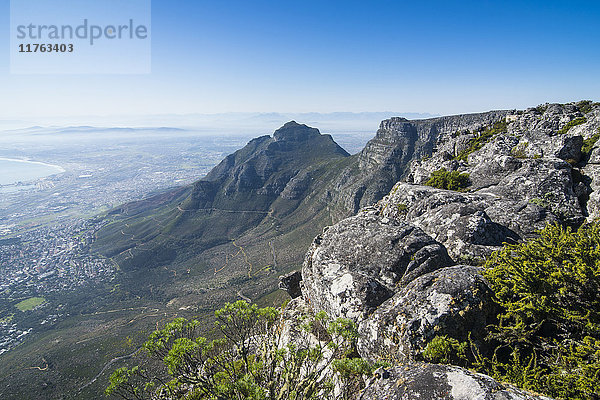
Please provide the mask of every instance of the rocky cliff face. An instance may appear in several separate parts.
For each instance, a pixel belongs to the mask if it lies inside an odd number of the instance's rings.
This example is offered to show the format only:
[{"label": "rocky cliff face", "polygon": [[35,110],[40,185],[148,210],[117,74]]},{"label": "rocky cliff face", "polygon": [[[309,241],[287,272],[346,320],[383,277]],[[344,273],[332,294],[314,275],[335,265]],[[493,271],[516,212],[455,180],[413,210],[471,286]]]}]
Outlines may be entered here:
[{"label": "rocky cliff face", "polygon": [[[338,209],[344,211],[336,217],[348,216],[343,213],[355,214],[360,208],[370,205],[379,200],[388,193],[392,186],[407,174],[409,165],[414,161],[430,155],[435,151],[436,145],[441,139],[450,135],[458,130],[476,130],[502,119],[513,111],[494,111],[486,113],[452,116],[422,120],[410,121],[403,118],[393,118],[382,122],[375,136],[356,157],[355,162],[340,173],[332,185],[332,191],[337,194],[332,196],[334,203],[340,204]],[[354,173],[357,169],[361,174]]]},{"label": "rocky cliff face", "polygon": [[[427,342],[436,335],[448,335],[454,338],[479,342],[484,328],[496,315],[488,285],[477,266],[504,243],[517,242],[533,236],[548,223],[578,226],[586,220],[600,217],[600,148],[594,144],[600,135],[600,104],[583,103],[546,105],[522,111],[507,111],[415,121],[396,118],[382,122],[377,135],[359,156],[360,169],[372,172],[364,179],[357,178],[343,188],[355,197],[339,198],[357,207],[366,204],[393,179],[398,181],[382,200],[329,228],[315,239],[305,258],[300,286],[303,299],[316,311],[324,310],[333,316],[350,318],[359,324],[360,336],[358,345],[361,356],[370,360],[390,359],[410,366],[387,371],[394,377],[369,384],[362,399],[399,398],[534,398],[515,389],[508,389],[489,378],[445,367],[414,363]],[[442,169],[469,174],[470,185],[461,191],[451,191],[424,185],[433,172]]]}]

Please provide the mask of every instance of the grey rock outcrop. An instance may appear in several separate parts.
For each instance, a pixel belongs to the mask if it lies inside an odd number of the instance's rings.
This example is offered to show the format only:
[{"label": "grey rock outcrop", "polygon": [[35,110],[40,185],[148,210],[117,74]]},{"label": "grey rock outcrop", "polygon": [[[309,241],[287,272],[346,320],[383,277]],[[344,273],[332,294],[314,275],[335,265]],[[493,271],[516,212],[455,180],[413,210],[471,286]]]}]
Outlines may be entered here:
[{"label": "grey rock outcrop", "polygon": [[[489,193],[464,193],[405,183],[398,183],[387,197],[381,202],[382,214],[386,217],[416,226],[420,228],[447,248],[450,255],[456,262],[476,261],[488,256],[505,242],[514,242],[534,228],[543,228],[543,223],[550,217],[545,213],[539,214],[530,212],[536,205],[526,203],[517,215],[523,220],[511,220],[510,226],[517,231],[493,221],[487,213],[497,214],[496,209],[502,208],[506,209],[513,204],[497,204],[502,200],[499,196]],[[519,226],[524,225],[525,233]],[[516,213],[512,213],[514,219]]]},{"label": "grey rock outcrop", "polygon": [[300,286],[300,283],[302,279],[301,272],[299,271],[295,271],[279,277],[279,288],[286,291],[290,296],[293,300],[294,299],[301,296],[302,294]]},{"label": "grey rock outcrop", "polygon": [[[472,173],[474,181],[474,188],[483,188],[496,183],[513,168],[519,168],[523,161],[544,158],[549,160],[558,159],[574,163],[582,161],[581,146],[582,140],[591,137],[600,126],[600,108],[596,105],[584,115],[577,104],[550,104],[522,111],[509,110],[408,121],[404,118],[392,118],[382,122],[375,136],[356,157],[357,159],[341,170],[324,198],[332,203],[332,213],[336,219],[355,214],[361,208],[371,205],[380,199],[400,180],[412,183],[423,184],[432,172],[443,167],[449,170],[457,170]],[[468,155],[467,162],[455,158],[463,151],[469,148],[471,140],[475,139],[495,123],[507,123],[504,132],[495,136],[480,149]],[[571,128],[565,133],[557,133],[570,122],[584,116],[587,122]],[[362,171],[359,175],[354,174],[355,169]]]},{"label": "grey rock outcrop", "polygon": [[380,217],[376,210],[367,209],[356,216],[348,218],[329,228],[316,238],[306,256],[302,271],[303,281],[303,295],[315,310],[326,311],[332,318],[345,317],[358,321],[372,312],[404,285],[422,274],[453,264],[444,247],[427,235],[419,228]]},{"label": "grey rock outcrop", "polygon": [[[471,339],[476,345],[481,343],[487,325],[494,321],[497,311],[491,300],[491,291],[481,274],[479,268],[461,265],[437,270],[419,277],[400,290],[395,296],[384,303],[371,315],[360,323],[358,347],[360,355],[369,360],[390,359],[399,363],[414,362],[416,355],[421,352],[429,340],[438,335],[447,335],[460,341],[467,341],[471,332]],[[480,348],[481,353],[485,353],[486,349]]]},{"label": "grey rock outcrop", "polygon": [[[410,165],[406,177],[398,183],[381,203],[384,215],[419,227],[436,240],[445,245],[456,262],[480,262],[503,243],[531,237],[548,224],[560,223],[578,227],[587,218],[592,219],[600,215],[599,180],[593,178],[600,175],[600,171],[593,163],[596,147],[587,161],[581,151],[583,140],[596,135],[600,125],[600,110],[597,106],[585,115],[585,123],[566,129],[568,123],[584,117],[575,104],[546,106],[506,115],[504,121],[497,122],[494,134],[481,142],[481,147],[468,154],[467,161],[457,156],[482,132],[474,134],[468,128],[460,128],[455,133],[439,135],[431,157],[415,161]],[[469,174],[470,186],[462,193],[422,187],[431,173],[443,167],[449,170]]]},{"label": "grey rock outcrop", "polygon": [[413,364],[405,366],[398,366],[393,368],[377,370],[373,378],[367,385],[359,399],[364,400],[432,400],[437,399],[444,400],[550,400],[549,398],[519,389],[511,385],[498,382],[489,376],[477,373],[455,366],[427,364]]},{"label": "grey rock outcrop", "polygon": [[[324,310],[333,317],[347,317],[360,324],[361,336],[359,348],[362,357],[374,359],[391,354],[402,362],[412,361],[432,336],[446,334],[465,341],[469,332],[483,332],[496,315],[489,289],[479,270],[466,265],[478,265],[505,243],[514,243],[533,236],[548,224],[559,223],[577,226],[586,219],[586,210],[581,198],[591,191],[572,165],[582,160],[581,145],[590,128],[600,124],[594,110],[583,124],[566,130],[565,126],[582,115],[574,105],[547,105],[544,112],[534,109],[523,112],[510,111],[416,121],[397,118],[382,122],[376,137],[359,157],[363,169],[375,168],[394,159],[399,165],[413,159],[406,171],[406,176],[378,203],[328,228],[316,239],[306,256],[302,271],[302,294],[315,310]],[[426,176],[441,166],[470,174],[472,185],[464,192],[451,191],[420,185]],[[469,143],[484,131],[493,133],[465,159],[456,157],[458,148],[469,148]],[[434,156],[416,161],[413,157],[429,150]]]},{"label": "grey rock outcrop", "polygon": [[284,309],[282,314],[281,341],[281,346],[282,348],[291,343],[309,345],[318,341],[319,340],[304,329],[303,330],[302,323],[306,316],[310,315],[312,311],[310,307],[302,297],[298,297],[291,300]]},{"label": "grey rock outcrop", "polygon": [[[584,195],[588,197],[586,204],[588,213],[588,220],[592,220],[596,218],[600,217],[600,140],[594,144],[589,153],[587,162],[581,171],[584,182],[589,189]],[[600,110],[594,110],[591,114],[595,116],[591,121],[591,126],[584,130],[584,126],[576,126],[574,130],[578,128],[582,130],[581,134],[587,139],[591,140],[595,137],[597,138],[600,133]]]},{"label": "grey rock outcrop", "polygon": [[593,220],[596,218],[600,217],[600,164],[595,164],[589,163],[582,169],[582,173],[589,181],[589,191],[583,192],[588,195],[587,210],[589,215],[588,220]]}]

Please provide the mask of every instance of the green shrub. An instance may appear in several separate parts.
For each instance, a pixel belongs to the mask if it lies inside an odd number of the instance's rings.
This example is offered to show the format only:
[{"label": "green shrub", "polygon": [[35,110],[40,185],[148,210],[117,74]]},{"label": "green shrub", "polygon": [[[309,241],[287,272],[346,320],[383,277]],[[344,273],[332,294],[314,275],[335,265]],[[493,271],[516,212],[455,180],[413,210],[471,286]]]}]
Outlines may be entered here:
[{"label": "green shrub", "polygon": [[595,224],[583,227],[576,232],[557,226],[549,226],[540,232],[539,238],[522,244],[507,245],[501,250],[493,254],[486,263],[485,276],[489,281],[499,303],[505,311],[500,315],[500,331],[507,339],[514,336],[530,339],[537,335],[541,324],[550,320],[563,333],[582,339],[585,334],[600,333],[600,298],[597,293],[600,288],[600,226]]},{"label": "green shrub", "polygon": [[467,354],[468,345],[466,342],[460,343],[456,339],[445,336],[436,336],[429,342],[427,344],[422,354],[423,358],[429,362],[434,363],[451,364],[463,364],[467,362]]},{"label": "green shrub", "polygon": [[577,103],[576,102],[576,106],[581,113],[586,114],[592,111],[594,107],[600,105],[600,103],[595,103],[590,100],[584,100]]},{"label": "green shrub", "polygon": [[557,130],[557,134],[566,134],[571,128],[582,124],[586,122],[588,120],[584,117],[580,117],[574,119],[569,122],[562,128],[558,131]]},{"label": "green shrub", "polygon": [[[583,225],[578,231],[551,225],[539,232],[539,237],[524,243],[504,246],[487,260],[484,267],[484,274],[492,288],[499,311],[496,322],[489,325],[485,346],[481,347],[472,342],[460,343],[455,339],[445,336],[436,336],[425,347],[421,357],[430,362],[449,363],[466,366],[500,380],[512,383],[522,388],[546,394],[558,399],[597,400],[600,394],[600,224]],[[480,354],[479,348],[485,349],[486,354]]]},{"label": "green shrub", "polygon": [[[137,366],[131,369],[120,368],[111,375],[106,394],[128,399],[147,399],[180,398],[204,400],[225,399],[283,399],[296,400],[326,398],[332,393],[334,372],[350,387],[361,389],[360,375],[373,369],[369,363],[355,357],[356,327],[352,321],[341,318],[332,321],[323,313],[299,318],[297,322],[298,330],[290,343],[283,344],[283,328],[280,311],[272,307],[261,308],[243,301],[228,303],[215,313],[217,319],[216,326],[222,337],[213,341],[198,335],[199,322],[177,318],[162,329],[152,333],[144,346],[150,358],[161,361],[167,372],[160,375]],[[345,392],[342,399],[351,398]]]},{"label": "green shrub", "polygon": [[581,151],[584,157],[589,157],[591,151],[596,143],[600,137],[600,130],[599,128],[596,134],[595,134],[591,137],[587,139],[584,139]]},{"label": "green shrub", "polygon": [[398,203],[396,206],[399,214],[406,214],[408,210],[408,208],[406,204],[404,203]]},{"label": "green shrub", "polygon": [[457,171],[453,171],[449,172],[444,168],[433,172],[425,184],[425,185],[441,189],[451,190],[458,191],[464,189],[470,185],[469,174],[465,173],[460,173]]},{"label": "green shrub", "polygon": [[524,142],[520,144],[519,144],[512,149],[511,152],[514,157],[522,159],[527,158],[527,154],[526,151],[529,144],[529,142]]},{"label": "green shrub", "polygon": [[490,340],[499,342],[492,360],[480,357],[479,364],[481,369],[497,378],[509,381],[527,389],[535,390],[556,397],[568,399],[594,399],[600,396],[600,265],[600,225],[594,224],[581,227],[577,232],[557,226],[549,226],[539,232],[539,238],[518,245],[507,245],[501,250],[494,253],[486,263],[484,274],[492,288],[497,302],[502,310],[498,317],[498,323],[490,327]]},{"label": "green shrub", "polygon": [[548,202],[547,202],[544,200],[536,197],[529,200],[529,203],[534,204],[538,206],[543,208],[547,208],[549,206]]},{"label": "green shrub", "polygon": [[455,160],[461,160],[467,162],[470,154],[480,149],[495,136],[500,133],[507,133],[507,122],[504,120],[495,122],[492,126],[484,130],[478,134],[478,136],[470,140],[467,148],[456,155]]}]

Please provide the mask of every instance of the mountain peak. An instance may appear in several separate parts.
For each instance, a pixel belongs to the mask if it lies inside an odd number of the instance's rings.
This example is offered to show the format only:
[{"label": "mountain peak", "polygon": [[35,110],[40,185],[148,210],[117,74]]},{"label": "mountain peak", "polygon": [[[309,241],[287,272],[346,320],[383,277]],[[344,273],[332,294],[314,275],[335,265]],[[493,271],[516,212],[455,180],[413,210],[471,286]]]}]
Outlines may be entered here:
[{"label": "mountain peak", "polygon": [[320,136],[321,135],[318,129],[309,127],[306,125],[297,123],[296,121],[290,121],[285,124],[280,128],[274,132],[273,137],[276,141],[304,141],[312,139]]}]

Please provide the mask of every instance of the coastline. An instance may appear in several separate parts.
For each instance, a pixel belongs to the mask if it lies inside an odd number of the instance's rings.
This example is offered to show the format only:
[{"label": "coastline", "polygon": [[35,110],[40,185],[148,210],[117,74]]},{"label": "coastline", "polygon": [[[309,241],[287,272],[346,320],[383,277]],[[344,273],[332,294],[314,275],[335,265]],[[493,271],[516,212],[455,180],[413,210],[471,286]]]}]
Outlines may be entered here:
[{"label": "coastline", "polygon": [[[29,179],[25,179],[17,181],[10,182],[4,182],[0,179],[0,189],[4,189],[14,187],[18,187],[28,183],[33,182],[39,179],[56,175],[66,172],[66,169],[58,165],[46,163],[40,161],[36,161],[25,159],[18,159],[14,158],[0,157],[0,162],[4,161],[10,163],[20,163],[26,165],[34,165],[38,168],[43,167],[47,169],[46,173],[38,174],[38,177],[33,176]],[[4,190],[1,192],[5,192]]]},{"label": "coastline", "polygon": [[26,163],[33,164],[41,165],[58,169],[61,171],[57,172],[58,173],[62,173],[67,171],[62,167],[58,165],[46,163],[38,161],[34,161],[26,159],[15,159],[3,157],[0,157],[0,161],[9,161]]}]

